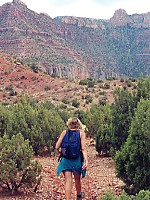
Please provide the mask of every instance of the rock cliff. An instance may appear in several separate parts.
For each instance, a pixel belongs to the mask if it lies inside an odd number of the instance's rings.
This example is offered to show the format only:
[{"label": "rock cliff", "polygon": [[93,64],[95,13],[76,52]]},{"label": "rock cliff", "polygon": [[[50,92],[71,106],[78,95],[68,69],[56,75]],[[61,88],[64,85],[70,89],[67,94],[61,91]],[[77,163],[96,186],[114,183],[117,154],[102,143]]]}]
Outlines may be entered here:
[{"label": "rock cliff", "polygon": [[138,14],[128,15],[125,10],[121,9],[117,9],[119,10],[115,11],[114,15],[110,20],[110,26],[115,27],[122,26],[126,26],[126,25],[137,28],[150,28],[150,12],[149,12],[145,14]]},{"label": "rock cliff", "polygon": [[7,3],[0,7],[0,49],[20,59],[29,65],[35,65],[46,73],[65,78],[78,79],[90,78],[97,79],[104,79],[108,77],[131,76],[138,76],[142,72],[145,74],[150,73],[150,24],[150,13],[129,15],[124,10],[120,9],[115,12],[113,17],[109,20],[71,17],[58,17],[54,19],[43,13],[39,14],[29,9],[21,0],[14,0],[10,3]]},{"label": "rock cliff", "polygon": [[79,27],[83,27],[94,28],[94,29],[98,28],[105,29],[105,25],[104,25],[102,20],[89,18],[74,17],[72,16],[64,16],[60,17],[56,17],[55,20],[59,22],[61,22],[65,24],[70,24],[75,25]]}]

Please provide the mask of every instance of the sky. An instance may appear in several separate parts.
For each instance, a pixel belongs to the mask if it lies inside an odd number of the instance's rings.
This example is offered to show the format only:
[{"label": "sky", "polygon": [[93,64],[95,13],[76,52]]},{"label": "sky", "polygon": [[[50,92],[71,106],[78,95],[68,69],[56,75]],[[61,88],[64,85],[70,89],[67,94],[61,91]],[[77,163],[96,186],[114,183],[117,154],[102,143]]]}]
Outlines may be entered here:
[{"label": "sky", "polygon": [[[115,11],[121,8],[122,9],[126,10],[127,14],[129,15],[137,13],[139,14],[144,13],[150,12],[150,0],[21,0],[22,2],[26,4],[28,8],[38,13],[46,13],[52,18],[54,18],[58,16],[69,16],[84,17],[88,18],[105,19],[110,19],[113,15]],[[12,2],[12,0],[0,0],[0,6],[7,2]]]}]

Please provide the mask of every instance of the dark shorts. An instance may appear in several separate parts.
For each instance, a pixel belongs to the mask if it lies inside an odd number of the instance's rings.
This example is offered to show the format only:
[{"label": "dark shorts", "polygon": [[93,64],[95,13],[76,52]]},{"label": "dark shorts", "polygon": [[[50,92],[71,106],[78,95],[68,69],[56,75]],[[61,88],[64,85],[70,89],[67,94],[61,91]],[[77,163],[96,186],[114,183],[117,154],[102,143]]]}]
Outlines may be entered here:
[{"label": "dark shorts", "polygon": [[72,172],[74,176],[80,176],[81,174],[81,172],[76,170],[63,170],[63,172],[67,172],[68,171]]}]

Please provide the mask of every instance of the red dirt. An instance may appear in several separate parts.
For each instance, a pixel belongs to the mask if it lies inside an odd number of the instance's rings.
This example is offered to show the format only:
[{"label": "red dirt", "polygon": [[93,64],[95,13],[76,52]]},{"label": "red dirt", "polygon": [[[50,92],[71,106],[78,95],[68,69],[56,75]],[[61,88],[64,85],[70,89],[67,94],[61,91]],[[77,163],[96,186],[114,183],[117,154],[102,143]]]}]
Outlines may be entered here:
[{"label": "red dirt", "polygon": [[[89,164],[86,177],[82,180],[82,190],[86,193],[86,197],[85,200],[97,200],[99,196],[101,196],[108,190],[112,190],[117,194],[119,194],[121,190],[121,186],[124,184],[117,177],[116,179],[114,163],[112,159],[110,158],[104,158],[97,156],[97,154],[94,146],[89,145],[89,141],[87,138],[88,154],[89,160]],[[3,200],[58,200],[64,200],[64,185],[63,174],[62,174],[58,177],[56,177],[56,169],[58,164],[57,157],[53,156],[49,157],[41,157],[37,159],[41,162],[42,166],[43,164],[43,169],[42,174],[43,178],[41,184],[38,189],[36,193],[30,193],[26,194],[22,193],[18,193],[17,195],[11,195],[7,192],[0,192],[0,199]],[[75,195],[76,197],[74,185],[72,191],[72,200],[75,200]]]}]

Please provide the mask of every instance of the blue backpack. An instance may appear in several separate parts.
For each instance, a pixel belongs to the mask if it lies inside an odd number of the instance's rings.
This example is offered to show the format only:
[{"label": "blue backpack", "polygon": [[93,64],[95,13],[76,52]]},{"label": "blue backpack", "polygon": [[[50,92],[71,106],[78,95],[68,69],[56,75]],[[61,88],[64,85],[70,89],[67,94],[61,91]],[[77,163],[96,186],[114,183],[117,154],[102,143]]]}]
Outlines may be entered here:
[{"label": "blue backpack", "polygon": [[78,130],[67,130],[65,135],[62,140],[61,147],[61,156],[66,158],[69,159],[75,159],[80,156],[81,152],[81,146],[80,131]]}]

